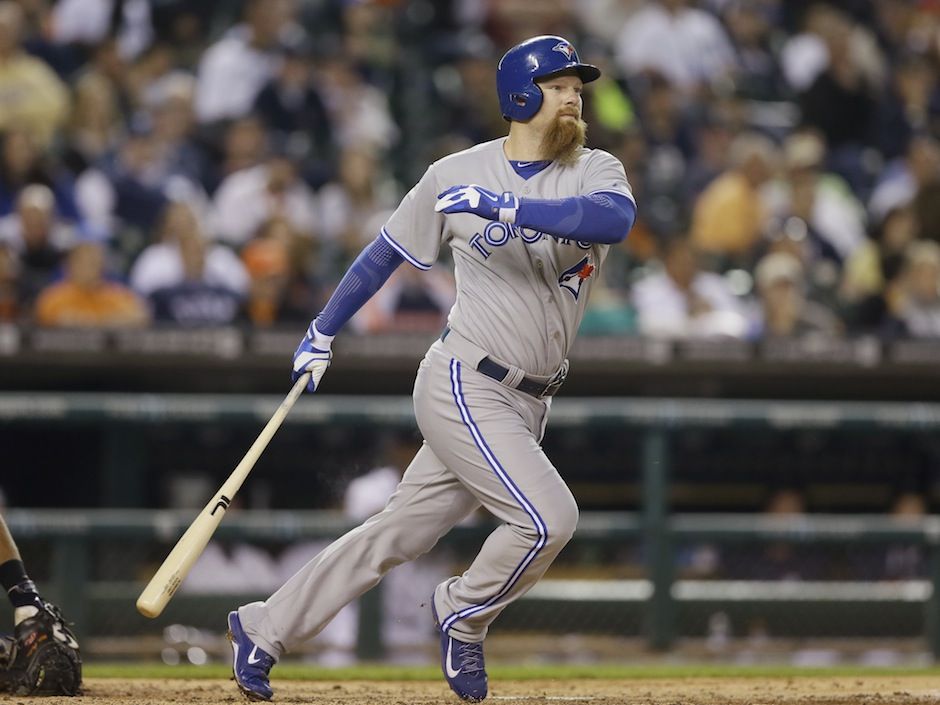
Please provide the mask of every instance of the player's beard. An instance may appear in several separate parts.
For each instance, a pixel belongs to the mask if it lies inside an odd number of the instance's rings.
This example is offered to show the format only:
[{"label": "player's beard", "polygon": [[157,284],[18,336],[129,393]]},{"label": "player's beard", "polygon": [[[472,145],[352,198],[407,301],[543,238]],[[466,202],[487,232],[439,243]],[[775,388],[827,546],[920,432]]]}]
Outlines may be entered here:
[{"label": "player's beard", "polygon": [[544,158],[557,162],[563,165],[569,165],[575,162],[586,141],[587,123],[578,117],[574,120],[563,119],[563,115],[557,115],[542,138],[541,151]]}]

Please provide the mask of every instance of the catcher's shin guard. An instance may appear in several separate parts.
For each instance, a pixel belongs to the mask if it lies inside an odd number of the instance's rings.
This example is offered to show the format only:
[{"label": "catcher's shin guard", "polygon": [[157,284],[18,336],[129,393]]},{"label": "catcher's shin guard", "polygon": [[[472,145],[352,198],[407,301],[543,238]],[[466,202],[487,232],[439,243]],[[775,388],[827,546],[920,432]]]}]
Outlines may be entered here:
[{"label": "catcher's shin guard", "polygon": [[82,680],[80,651],[77,640],[57,607],[45,601],[41,610],[16,625],[14,635],[13,658],[8,670],[10,692],[16,695],[76,695],[80,693]]}]

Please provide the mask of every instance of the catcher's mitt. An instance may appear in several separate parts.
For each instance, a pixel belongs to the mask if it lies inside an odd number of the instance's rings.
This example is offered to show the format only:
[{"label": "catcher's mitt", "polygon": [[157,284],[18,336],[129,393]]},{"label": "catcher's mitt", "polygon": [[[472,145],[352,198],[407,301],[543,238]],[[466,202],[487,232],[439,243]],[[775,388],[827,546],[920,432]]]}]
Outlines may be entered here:
[{"label": "catcher's mitt", "polygon": [[12,661],[7,672],[8,688],[14,695],[76,695],[80,693],[82,679],[81,672],[81,657],[77,640],[57,607],[45,601],[42,608],[35,616],[25,619],[16,626]]}]

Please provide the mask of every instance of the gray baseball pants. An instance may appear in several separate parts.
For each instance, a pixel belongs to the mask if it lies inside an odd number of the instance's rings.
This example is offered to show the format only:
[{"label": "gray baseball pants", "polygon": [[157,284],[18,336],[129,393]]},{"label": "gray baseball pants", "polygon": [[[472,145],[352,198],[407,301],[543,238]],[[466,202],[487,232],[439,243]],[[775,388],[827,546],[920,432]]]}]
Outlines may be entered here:
[{"label": "gray baseball pants", "polygon": [[239,607],[240,622],[253,642],[276,658],[314,637],[342,607],[378,583],[391,568],[428,552],[444,534],[481,504],[503,523],[486,538],[479,553],[464,574],[447,579],[434,590],[434,607],[444,630],[462,641],[477,642],[484,640],[489,626],[504,608],[536,583],[571,537],[578,521],[578,509],[572,494],[539,445],[551,404],[492,380],[474,369],[481,353],[456,335],[435,343],[421,362],[413,392],[416,420],[425,440],[384,509],[325,548],[265,601]]}]

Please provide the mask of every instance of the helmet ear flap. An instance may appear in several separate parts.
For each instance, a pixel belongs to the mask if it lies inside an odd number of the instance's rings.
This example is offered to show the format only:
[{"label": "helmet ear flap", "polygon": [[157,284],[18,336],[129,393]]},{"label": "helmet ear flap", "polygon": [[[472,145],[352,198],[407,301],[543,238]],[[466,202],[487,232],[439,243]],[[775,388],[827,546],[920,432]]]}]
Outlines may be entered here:
[{"label": "helmet ear flap", "polygon": [[531,83],[520,90],[509,92],[508,101],[503,107],[505,118],[518,121],[525,121],[533,117],[538,111],[542,102],[542,96],[541,89],[532,81]]}]

